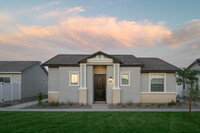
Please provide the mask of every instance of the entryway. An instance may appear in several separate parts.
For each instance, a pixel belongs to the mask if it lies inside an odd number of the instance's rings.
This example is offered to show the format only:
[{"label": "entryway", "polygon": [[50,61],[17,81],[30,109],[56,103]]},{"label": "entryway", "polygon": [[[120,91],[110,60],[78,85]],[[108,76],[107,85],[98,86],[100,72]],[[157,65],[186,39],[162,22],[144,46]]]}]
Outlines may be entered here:
[{"label": "entryway", "polygon": [[106,101],[106,74],[94,74],[94,102],[97,101]]}]

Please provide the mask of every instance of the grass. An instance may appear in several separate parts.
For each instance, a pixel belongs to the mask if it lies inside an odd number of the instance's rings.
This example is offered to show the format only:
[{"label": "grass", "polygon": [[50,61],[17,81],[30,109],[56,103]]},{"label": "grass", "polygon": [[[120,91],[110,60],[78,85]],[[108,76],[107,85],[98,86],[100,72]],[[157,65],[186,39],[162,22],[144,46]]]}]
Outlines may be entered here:
[{"label": "grass", "polygon": [[0,133],[19,132],[23,132],[27,133],[32,132],[38,133],[37,132],[81,132],[81,133],[88,132],[95,132],[99,133],[110,132],[108,133],[115,132],[125,132],[144,133],[142,132],[149,133],[177,133],[181,132],[186,133],[195,133],[200,132],[200,112],[193,112],[191,117],[188,116],[188,112],[0,112]]}]

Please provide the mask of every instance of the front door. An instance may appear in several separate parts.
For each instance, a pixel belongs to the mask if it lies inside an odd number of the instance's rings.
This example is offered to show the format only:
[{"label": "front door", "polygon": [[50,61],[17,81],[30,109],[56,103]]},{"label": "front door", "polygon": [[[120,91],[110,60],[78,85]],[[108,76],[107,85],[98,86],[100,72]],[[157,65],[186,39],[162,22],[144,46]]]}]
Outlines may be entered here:
[{"label": "front door", "polygon": [[94,77],[94,101],[106,101],[106,75],[104,74],[95,74]]}]

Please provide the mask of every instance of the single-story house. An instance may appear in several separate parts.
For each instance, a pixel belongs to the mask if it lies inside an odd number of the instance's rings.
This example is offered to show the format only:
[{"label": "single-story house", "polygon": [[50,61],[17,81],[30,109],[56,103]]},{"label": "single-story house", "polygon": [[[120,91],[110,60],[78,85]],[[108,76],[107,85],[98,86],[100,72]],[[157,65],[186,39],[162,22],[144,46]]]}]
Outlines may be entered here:
[{"label": "single-story house", "polygon": [[40,61],[0,61],[0,102],[7,101],[18,100],[16,99],[27,98],[37,96],[39,92],[41,92],[45,94],[47,94],[48,88],[48,73],[46,69],[42,66]]},{"label": "single-story house", "polygon": [[129,102],[138,103],[164,103],[171,102],[172,100],[176,101],[176,80],[175,73],[179,68],[164,61],[158,58],[138,58],[132,55],[111,55],[100,51],[90,55],[74,54],[64,54],[58,55],[47,61],[43,65],[48,67],[49,72],[48,83],[48,102],[65,102],[69,101],[82,104],[92,104],[97,101],[103,101],[109,104],[125,103]]},{"label": "single-story house", "polygon": [[[194,70],[200,70],[200,58],[197,59],[191,64],[187,67],[187,69]],[[190,93],[190,84],[185,84],[187,85],[183,85],[182,92],[182,96],[188,97]],[[200,85],[200,81],[199,79],[197,85]],[[200,79],[200,76],[199,74],[198,77]]]}]

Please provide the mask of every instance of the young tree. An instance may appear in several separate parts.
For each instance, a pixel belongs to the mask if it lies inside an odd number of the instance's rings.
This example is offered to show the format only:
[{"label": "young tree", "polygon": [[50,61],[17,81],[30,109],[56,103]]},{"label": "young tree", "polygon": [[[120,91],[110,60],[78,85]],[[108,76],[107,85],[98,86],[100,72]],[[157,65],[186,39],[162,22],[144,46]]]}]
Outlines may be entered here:
[{"label": "young tree", "polygon": [[191,109],[192,97],[192,93],[194,89],[194,84],[198,82],[199,79],[198,79],[197,75],[200,74],[200,71],[196,70],[191,70],[184,68],[180,70],[177,72],[178,77],[179,75],[177,82],[183,84],[190,84],[190,97],[189,112],[189,116],[191,116]]}]

